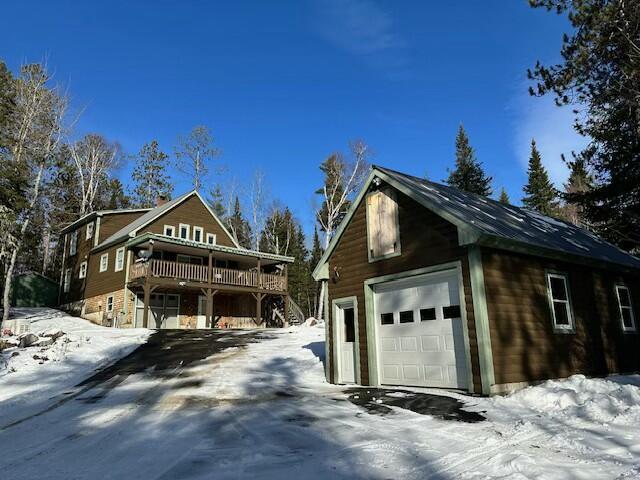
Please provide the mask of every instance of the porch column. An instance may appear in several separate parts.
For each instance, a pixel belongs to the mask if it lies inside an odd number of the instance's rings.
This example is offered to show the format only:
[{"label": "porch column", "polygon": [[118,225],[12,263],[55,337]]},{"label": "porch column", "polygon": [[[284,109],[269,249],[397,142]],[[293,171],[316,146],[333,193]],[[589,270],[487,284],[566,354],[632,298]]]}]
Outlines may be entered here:
[{"label": "porch column", "polygon": [[256,301],[256,325],[260,325],[262,322],[261,307],[263,295],[264,294],[258,293],[255,295]]},{"label": "porch column", "polygon": [[143,304],[144,302],[143,315],[143,328],[148,328],[149,303],[150,301],[150,287],[149,280],[151,273],[151,260],[153,253],[153,240],[150,240],[149,257],[147,260],[147,265],[145,279],[143,289],[144,293]]},{"label": "porch column", "polygon": [[209,286],[206,291],[206,320],[205,320],[207,328],[212,328],[213,326],[212,320],[213,314],[213,295],[216,294],[212,292],[211,283],[212,285],[212,265],[213,263],[212,250],[209,250],[208,259],[208,269],[207,282]]}]

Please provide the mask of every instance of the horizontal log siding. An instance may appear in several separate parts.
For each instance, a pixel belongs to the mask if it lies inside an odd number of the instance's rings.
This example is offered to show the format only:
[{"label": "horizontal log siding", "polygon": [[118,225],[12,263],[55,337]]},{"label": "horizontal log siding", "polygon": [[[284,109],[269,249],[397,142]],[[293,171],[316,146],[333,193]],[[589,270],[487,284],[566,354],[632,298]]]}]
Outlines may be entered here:
[{"label": "horizontal log siding", "polygon": [[[115,291],[124,288],[127,257],[126,250],[125,251],[124,268],[118,272],[115,271],[116,250],[125,245],[124,241],[111,247],[92,254],[89,259],[84,298],[87,298]],[[99,272],[100,262],[100,257],[108,251],[109,256],[108,269],[104,272]]]},{"label": "horizontal log siding", "polygon": [[99,242],[103,242],[107,238],[146,213],[145,210],[141,212],[121,213],[112,213],[103,215],[100,219],[99,236]]},{"label": "horizontal log siding", "polygon": [[203,203],[195,195],[188,199],[139,231],[138,235],[148,232],[164,234],[164,225],[171,225],[175,227],[177,236],[179,232],[179,224],[181,223],[190,225],[190,240],[193,239],[193,227],[198,226],[203,228],[203,236],[202,241],[205,242],[207,233],[211,233],[216,234],[217,244],[225,246],[234,246],[232,239],[225,232],[211,215]]},{"label": "horizontal log siding", "polygon": [[[87,279],[80,279],[79,274],[80,264],[84,261],[88,261],[90,255],[90,251],[93,247],[95,238],[86,239],[86,232],[87,222],[76,228],[77,234],[77,247],[76,254],[72,256],[70,254],[71,237],[73,232],[67,233],[67,240],[65,248],[65,259],[63,269],[63,284],[64,282],[64,271],[68,268],[72,268],[72,275],[69,293],[65,293],[62,289],[61,298],[61,304],[65,304],[78,301],[84,299],[83,295]],[[95,225],[94,227],[94,236],[95,234]]]},{"label": "horizontal log siding", "polygon": [[[463,282],[465,293],[465,306],[467,314],[474,386],[478,392],[481,388],[473,306],[466,250],[458,246],[457,231],[456,227],[423,207],[400,192],[396,192],[399,210],[401,255],[396,257],[369,263],[367,249],[366,207],[363,201],[356,211],[329,260],[329,273],[337,267],[340,275],[337,283],[329,279],[329,327],[331,332],[333,324],[331,303],[333,299],[352,296],[357,296],[358,309],[361,381],[367,386],[370,382],[368,371],[368,350],[365,314],[364,281],[370,278],[461,260],[462,264]],[[329,362],[333,366],[333,336],[329,336]],[[330,370],[330,381],[334,381],[334,372]]]},{"label": "horizontal log siding", "polygon": [[[636,306],[640,304],[640,282],[635,278],[579,265],[563,263],[526,255],[483,248],[482,256],[496,383],[528,382],[568,376],[577,373],[599,375],[616,372],[628,372],[640,369],[640,337],[636,334],[623,334],[614,295],[614,282],[622,280],[629,286]],[[554,333],[546,286],[546,270],[557,270],[568,274],[576,334]]]}]

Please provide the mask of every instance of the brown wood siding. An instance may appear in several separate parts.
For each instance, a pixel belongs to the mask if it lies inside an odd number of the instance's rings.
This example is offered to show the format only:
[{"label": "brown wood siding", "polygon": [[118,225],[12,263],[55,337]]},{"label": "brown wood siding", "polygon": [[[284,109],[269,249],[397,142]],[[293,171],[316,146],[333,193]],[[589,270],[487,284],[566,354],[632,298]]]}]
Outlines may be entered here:
[{"label": "brown wood siding", "polygon": [[[457,230],[455,226],[429,211],[410,198],[398,191],[397,196],[399,212],[401,255],[372,263],[368,262],[366,215],[366,205],[364,201],[360,204],[331,256],[329,260],[330,276],[336,267],[339,272],[339,281],[329,280],[328,292],[329,296],[329,328],[332,333],[332,300],[356,295],[358,304],[359,344],[361,380],[364,385],[370,384],[368,369],[368,350],[365,312],[364,281],[370,278],[412,270],[454,261],[461,261],[469,333],[474,389],[479,392],[481,387],[474,317],[467,254],[466,250],[458,246]],[[326,339],[329,343],[329,365],[333,365],[333,353],[332,334]],[[330,381],[334,381],[334,372],[330,368]]]},{"label": "brown wood siding", "polygon": [[[638,371],[640,366],[640,335],[622,332],[614,290],[614,281],[624,281],[630,289],[635,305],[640,305],[640,282],[636,278],[579,265],[553,261],[521,254],[490,249],[482,249],[482,257],[496,384],[526,382],[567,376],[577,373],[600,375],[608,373]],[[546,270],[560,271],[568,275],[576,333],[554,333],[552,321],[547,293]]]},{"label": "brown wood siding", "polygon": [[[66,243],[65,252],[65,258],[63,268],[63,286],[64,284],[64,273],[67,268],[72,268],[72,274],[69,293],[61,292],[61,303],[64,304],[81,300],[83,298],[83,293],[87,278],[83,279],[79,279],[79,273],[80,265],[84,260],[88,261],[90,256],[89,252],[93,247],[94,238],[86,240],[86,232],[87,222],[73,230],[78,232],[77,253],[71,257],[70,250],[72,232],[67,233],[68,238]],[[94,237],[95,235],[95,224],[94,226]]]},{"label": "brown wood siding", "polygon": [[175,226],[177,236],[180,223],[190,224],[190,235],[193,239],[193,227],[198,226],[203,228],[203,243],[206,239],[206,234],[211,233],[216,234],[217,244],[225,246],[235,246],[231,238],[221,227],[198,197],[193,196],[163,215],[139,231],[138,235],[148,232],[164,234],[164,225],[171,225]]},{"label": "brown wood siding", "polygon": [[[94,296],[112,292],[123,289],[124,285],[126,268],[127,255],[125,250],[125,264],[123,270],[115,272],[115,262],[117,249],[124,246],[124,241],[107,249],[102,250],[91,255],[89,260],[88,269],[86,280],[86,286],[84,292],[84,298],[89,298]],[[100,261],[100,257],[108,252],[109,256],[108,269],[104,272],[99,272]]]},{"label": "brown wood siding", "polygon": [[100,219],[99,242],[102,242],[110,236],[126,226],[146,213],[145,211],[139,212],[105,214]]}]

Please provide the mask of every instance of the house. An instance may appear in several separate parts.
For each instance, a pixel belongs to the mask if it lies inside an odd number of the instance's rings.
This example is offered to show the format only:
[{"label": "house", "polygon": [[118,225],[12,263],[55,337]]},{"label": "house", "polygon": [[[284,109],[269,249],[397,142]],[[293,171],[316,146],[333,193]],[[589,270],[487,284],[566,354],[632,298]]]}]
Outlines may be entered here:
[{"label": "house", "polygon": [[640,303],[640,260],[579,227],[529,211],[381,167],[375,166],[314,271],[314,278],[329,281],[324,301],[327,314],[327,377],[330,382],[369,385],[400,385],[449,388],[484,394],[500,393],[550,378],[564,377],[577,373],[597,375],[640,371],[640,347],[636,308]]},{"label": "house", "polygon": [[64,229],[64,249],[59,302],[62,307],[96,323],[125,327],[176,328],[257,327],[286,324],[293,320],[299,320],[302,314],[288,295],[287,266],[294,258],[249,250],[241,247],[197,191],[191,191],[170,201],[158,200],[156,208],[100,211],[86,215]]}]

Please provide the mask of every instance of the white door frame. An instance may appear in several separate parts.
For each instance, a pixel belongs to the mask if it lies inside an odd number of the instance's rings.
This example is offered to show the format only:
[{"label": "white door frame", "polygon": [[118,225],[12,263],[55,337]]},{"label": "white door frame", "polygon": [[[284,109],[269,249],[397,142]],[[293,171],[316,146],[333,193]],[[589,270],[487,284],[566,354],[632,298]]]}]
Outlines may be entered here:
[{"label": "white door frame", "polygon": [[458,282],[461,316],[463,327],[463,331],[468,391],[474,393],[468,326],[462,270],[462,265],[460,260],[414,270],[367,279],[364,283],[365,303],[365,314],[366,322],[369,377],[371,385],[381,386],[378,352],[378,335],[377,320],[375,308],[374,287],[379,284],[412,277],[427,276],[434,273],[440,273],[448,271],[455,272]]},{"label": "white door frame", "polygon": [[341,353],[340,349],[341,339],[341,326],[340,322],[342,313],[338,311],[349,307],[354,309],[354,332],[355,336],[354,349],[354,362],[355,384],[361,384],[360,359],[359,348],[360,350],[359,337],[358,305],[356,296],[337,298],[332,301],[332,327],[333,333],[332,337],[333,349],[333,363],[334,379],[335,383],[341,383]]}]

